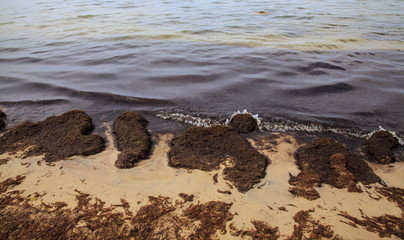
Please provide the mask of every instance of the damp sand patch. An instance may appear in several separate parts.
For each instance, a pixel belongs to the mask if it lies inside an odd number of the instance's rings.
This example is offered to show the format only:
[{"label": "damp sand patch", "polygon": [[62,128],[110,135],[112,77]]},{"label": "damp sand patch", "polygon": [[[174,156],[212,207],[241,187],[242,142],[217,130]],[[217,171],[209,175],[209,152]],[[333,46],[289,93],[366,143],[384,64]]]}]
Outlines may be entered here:
[{"label": "damp sand patch", "polygon": [[267,158],[252,148],[247,139],[241,136],[234,130],[228,127],[220,126],[207,127],[209,128],[199,127],[190,127],[182,134],[173,139],[171,143],[171,148],[169,154],[169,165],[176,168],[197,169],[207,171],[217,170],[221,164],[228,161],[231,165],[224,168],[223,173],[225,179],[231,181],[240,192],[246,192],[249,190],[265,176],[265,171],[269,161]]},{"label": "damp sand patch", "polygon": [[87,156],[98,153],[104,150],[104,140],[100,135],[91,134],[94,128],[91,118],[84,112],[78,110],[74,110],[65,113],[59,116],[55,116],[49,117],[43,121],[36,123],[25,122],[7,131],[0,139],[0,155],[7,152],[14,153],[20,151],[24,151],[23,156],[26,157],[44,155],[43,159],[48,162],[52,162],[65,159],[77,155]]}]

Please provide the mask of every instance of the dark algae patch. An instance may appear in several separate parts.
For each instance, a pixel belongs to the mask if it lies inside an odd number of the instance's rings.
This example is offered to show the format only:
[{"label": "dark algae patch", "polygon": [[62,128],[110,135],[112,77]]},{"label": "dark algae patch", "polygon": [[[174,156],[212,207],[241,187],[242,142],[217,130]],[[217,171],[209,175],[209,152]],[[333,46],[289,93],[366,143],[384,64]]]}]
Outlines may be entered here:
[{"label": "dark algae patch", "polygon": [[44,160],[51,162],[64,159],[76,155],[81,155],[85,156],[95,154],[104,150],[104,140],[100,135],[91,134],[94,128],[92,120],[84,111],[74,110],[65,113],[59,116],[52,116],[40,122],[36,123],[25,122],[20,125],[9,130],[0,139],[0,154],[8,152],[15,153],[19,151],[24,151],[24,157],[44,155]]},{"label": "dark algae patch", "polygon": [[235,129],[238,133],[249,133],[253,131],[254,131],[257,126],[257,121],[249,114],[236,114],[231,120],[229,124],[229,126],[230,126]]},{"label": "dark algae patch", "polygon": [[192,194],[188,195],[190,194],[181,193],[177,194],[185,201],[183,202],[189,202],[193,201],[194,197],[194,195]]},{"label": "dark algae patch", "polygon": [[278,229],[278,227],[271,227],[268,223],[261,221],[251,221],[252,225],[253,223],[254,229],[242,230],[237,229],[232,222],[229,227],[231,235],[237,237],[241,237],[243,238],[247,236],[251,238],[251,239],[274,240],[279,239],[280,235]]},{"label": "dark algae patch", "polygon": [[319,187],[323,183],[331,185],[337,188],[348,188],[348,191],[361,191],[356,185],[357,181],[366,184],[370,184],[382,181],[379,177],[373,173],[372,169],[358,156],[353,154],[343,145],[329,138],[318,138],[311,143],[298,149],[295,155],[298,166],[301,171],[296,177],[291,176],[289,183],[295,186],[290,189],[291,194],[292,193],[310,200],[314,200],[320,197],[314,187]]},{"label": "dark algae patch", "polygon": [[382,188],[376,188],[376,191],[380,194],[386,197],[388,201],[395,202],[400,209],[404,212],[404,189],[395,187],[384,187]]},{"label": "dark algae patch", "polygon": [[154,231],[156,227],[157,229],[159,219],[173,212],[176,208],[172,205],[167,197],[163,197],[149,197],[150,204],[140,208],[136,215],[131,221],[133,228],[130,232],[130,236],[135,237],[135,239],[156,239]]},{"label": "dark algae patch", "polygon": [[4,112],[0,111],[0,131],[1,131],[5,128],[6,124],[5,125],[5,120],[7,116]]},{"label": "dark algae patch", "polygon": [[125,223],[126,216],[122,213],[113,212],[113,207],[106,208],[101,200],[95,198],[95,202],[90,202],[92,199],[86,194],[81,193],[77,195],[78,205],[73,209],[66,208],[67,204],[63,202],[57,202],[49,204],[42,203],[38,206],[31,204],[29,197],[25,198],[21,196],[21,192],[15,191],[1,196],[0,201],[0,239],[123,239],[125,234],[128,235],[128,227]]},{"label": "dark algae patch", "polygon": [[335,234],[330,225],[321,224],[318,220],[315,220],[309,215],[316,210],[312,209],[310,210],[304,210],[297,212],[293,218],[296,223],[294,226],[293,234],[286,239],[289,240],[313,239],[328,239],[343,240],[338,234]]},{"label": "dark algae patch", "polygon": [[240,192],[246,192],[252,188],[254,184],[258,183],[260,179],[264,177],[266,168],[268,164],[268,159],[252,148],[246,138],[242,137],[234,130],[228,127],[220,126],[214,126],[209,128],[197,127],[193,127],[189,128],[182,134],[176,137],[172,141],[172,146],[169,155],[169,165],[176,168],[197,169],[208,171],[218,169],[220,164],[228,162],[228,164],[223,171],[224,179],[232,181]]},{"label": "dark algae patch", "polygon": [[204,204],[192,205],[184,211],[184,215],[190,219],[200,221],[200,225],[196,228],[195,233],[190,236],[190,239],[210,239],[215,234],[217,230],[221,230],[222,233],[224,233],[226,229],[226,223],[233,218],[233,214],[230,213],[229,210],[233,203],[226,203],[218,201],[212,201]]},{"label": "dark algae patch", "polygon": [[229,211],[232,204],[216,201],[187,206],[182,202],[173,204],[169,198],[161,196],[157,197],[149,196],[149,203],[141,208],[134,214],[130,209],[130,204],[122,198],[120,205],[105,206],[105,202],[97,198],[93,198],[88,194],[76,190],[76,196],[77,206],[71,209],[65,202],[43,203],[36,205],[31,202],[31,196],[24,197],[21,191],[14,191],[0,194],[0,239],[132,239],[215,239],[218,231],[225,232],[226,223],[234,216]]},{"label": "dark algae patch", "polygon": [[24,176],[19,175],[14,178],[9,178],[2,182],[0,182],[0,194],[6,192],[8,189],[13,187],[22,183],[22,182],[25,178],[25,176]]},{"label": "dark algae patch", "polygon": [[404,214],[402,213],[400,217],[395,216],[387,214],[380,216],[373,217],[369,217],[363,214],[362,215],[362,219],[359,219],[348,214],[343,212],[339,214],[337,214],[351,221],[350,225],[356,227],[358,225],[363,227],[368,231],[377,233],[381,238],[387,237],[391,237],[394,235],[400,238],[400,239],[404,239]]},{"label": "dark algae patch", "polygon": [[117,146],[118,150],[121,151],[116,162],[115,161],[115,166],[119,168],[131,168],[135,166],[139,161],[144,159],[148,157],[152,144],[149,132],[147,131],[146,126],[148,125],[148,121],[138,113],[129,111],[122,114],[114,121],[113,126],[113,131],[116,136]]},{"label": "dark algae patch", "polygon": [[395,157],[392,151],[395,148],[399,146],[399,142],[390,132],[386,131],[378,131],[373,134],[365,143],[364,147],[368,156],[369,160],[376,162],[380,164],[388,164],[392,163],[396,161]]}]

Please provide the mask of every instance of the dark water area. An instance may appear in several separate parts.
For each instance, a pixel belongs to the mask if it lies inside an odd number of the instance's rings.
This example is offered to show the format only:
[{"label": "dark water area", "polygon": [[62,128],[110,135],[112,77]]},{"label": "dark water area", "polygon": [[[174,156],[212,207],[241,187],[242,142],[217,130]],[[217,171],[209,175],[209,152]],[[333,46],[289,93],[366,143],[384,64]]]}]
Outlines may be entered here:
[{"label": "dark water area", "polygon": [[[260,117],[262,130],[283,131],[332,132],[360,136],[382,127],[400,135],[404,134],[404,77],[403,29],[396,24],[401,12],[393,10],[402,3],[393,0],[388,6],[393,13],[381,15],[376,5],[368,8],[369,14],[383,17],[385,26],[393,30],[388,33],[381,33],[370,30],[370,18],[359,15],[343,18],[339,15],[333,16],[332,8],[323,5],[323,12],[309,12],[308,8],[316,1],[307,1],[308,6],[290,7],[297,15],[286,14],[289,7],[276,0],[279,9],[260,2],[255,4],[237,3],[237,11],[248,8],[246,15],[239,20],[236,15],[221,15],[225,10],[209,8],[213,16],[221,16],[223,21],[215,25],[210,21],[205,25],[201,24],[212,17],[196,19],[187,27],[185,19],[192,19],[190,13],[169,12],[166,17],[158,18],[154,15],[161,12],[161,4],[186,8],[170,1],[155,1],[155,12],[141,12],[155,16],[144,23],[139,22],[129,35],[124,33],[113,22],[127,11],[111,2],[103,2],[93,6],[91,0],[73,7],[68,4],[57,1],[35,1],[44,3],[22,9],[20,15],[13,15],[19,8],[11,4],[0,5],[6,11],[2,15],[0,29],[3,34],[0,40],[0,107],[9,115],[8,122],[13,124],[26,120],[35,121],[73,109],[85,110],[99,126],[104,121],[112,121],[122,112],[127,110],[138,111],[164,126],[164,119],[199,125],[223,124],[234,112],[245,110]],[[273,20],[286,31],[276,27],[277,35],[266,35],[257,26],[263,26]],[[114,14],[111,21],[93,21],[100,16],[101,7],[109,6],[107,13]],[[317,30],[335,32],[335,39],[327,39],[325,31],[315,42]],[[57,11],[66,16],[81,8],[76,19],[56,17]],[[139,31],[139,25],[145,27],[165,25],[161,32],[152,29]],[[148,10],[147,6],[128,3],[129,9]],[[236,19],[238,24],[229,30],[229,25],[226,19]],[[360,37],[354,35],[356,29],[366,28]],[[339,26],[332,17],[338,17],[346,26]],[[302,32],[289,27],[302,23]],[[186,30],[198,23],[199,28],[193,31]],[[257,25],[239,25],[244,22],[252,21]],[[178,22],[167,23],[168,19],[179,18]],[[266,10],[265,14],[256,14],[254,10]],[[330,16],[319,24],[324,13]],[[70,10],[63,9],[64,3],[70,6]],[[39,17],[41,10],[49,14]],[[358,27],[353,23],[364,20]],[[218,7],[229,4],[217,2]],[[39,21],[27,24],[30,19]],[[352,7],[348,1],[341,1]]]}]

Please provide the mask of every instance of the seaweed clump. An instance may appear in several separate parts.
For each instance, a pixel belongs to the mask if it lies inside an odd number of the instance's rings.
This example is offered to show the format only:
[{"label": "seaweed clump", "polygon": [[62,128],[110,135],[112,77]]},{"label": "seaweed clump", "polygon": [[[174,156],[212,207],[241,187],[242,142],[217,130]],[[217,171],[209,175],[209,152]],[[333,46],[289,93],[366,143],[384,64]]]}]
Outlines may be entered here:
[{"label": "seaweed clump", "polygon": [[139,161],[144,159],[148,157],[152,144],[149,132],[147,131],[146,126],[148,125],[148,121],[142,116],[139,113],[127,111],[122,114],[114,121],[113,126],[113,131],[116,136],[118,150],[121,151],[116,162],[115,161],[115,166],[119,168],[131,168],[135,166]]},{"label": "seaweed clump", "polygon": [[61,115],[49,117],[41,122],[35,123],[25,122],[20,125],[13,128],[6,132],[0,139],[0,154],[8,152],[12,152],[25,151],[23,157],[36,156],[44,154],[44,160],[51,162],[64,159],[76,155],[81,155],[85,156],[95,154],[103,151],[105,147],[103,138],[99,135],[91,134],[94,128],[92,120],[87,114],[82,111],[76,110],[72,110]]},{"label": "seaweed clump", "polygon": [[364,147],[368,156],[369,160],[376,162],[380,164],[388,164],[392,163],[396,161],[394,154],[392,151],[395,148],[399,146],[399,142],[390,132],[386,131],[379,131],[374,133],[370,138],[366,140]]},{"label": "seaweed clump", "polygon": [[320,196],[314,187],[320,187],[322,183],[328,184],[337,188],[348,188],[348,191],[353,191],[357,192],[361,191],[356,185],[357,182],[361,182],[364,184],[370,184],[382,181],[360,157],[349,152],[347,148],[341,144],[329,138],[318,138],[311,143],[297,150],[295,156],[297,160],[297,164],[301,171],[296,177],[292,176],[288,183],[295,186],[288,190],[292,193],[310,200],[318,199]]},{"label": "seaweed clump", "polygon": [[225,180],[229,180],[234,183],[237,188],[240,192],[245,192],[249,190],[265,176],[265,170],[268,164],[268,159],[251,147],[248,141],[234,130],[228,127],[220,126],[214,126],[209,128],[197,127],[190,127],[182,134],[174,138],[171,143],[172,145],[169,155],[169,165],[176,168],[197,169],[208,171],[218,169],[220,164],[227,164],[223,172]]},{"label": "seaweed clump", "polygon": [[230,122],[229,125],[233,128],[239,133],[249,133],[253,131],[254,131],[257,126],[257,122],[253,117],[251,114],[246,113],[244,114],[238,114],[233,117]]}]

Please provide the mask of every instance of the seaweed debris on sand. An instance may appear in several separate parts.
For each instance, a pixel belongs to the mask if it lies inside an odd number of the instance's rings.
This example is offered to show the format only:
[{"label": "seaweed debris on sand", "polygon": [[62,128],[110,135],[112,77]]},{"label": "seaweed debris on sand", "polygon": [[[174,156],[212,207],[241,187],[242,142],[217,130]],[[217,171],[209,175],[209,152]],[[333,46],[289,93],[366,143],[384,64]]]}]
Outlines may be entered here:
[{"label": "seaweed debris on sand", "polygon": [[229,226],[231,236],[245,238],[243,237],[248,236],[252,239],[261,239],[274,240],[279,239],[280,235],[278,228],[279,227],[271,227],[268,223],[261,221],[256,221],[254,220],[250,222],[254,225],[254,229],[244,230],[240,230],[235,227],[233,223],[232,222]]},{"label": "seaweed debris on sand", "polygon": [[115,161],[115,166],[119,168],[131,168],[135,166],[141,160],[145,159],[149,155],[152,144],[149,132],[147,131],[146,126],[148,125],[148,121],[142,116],[138,113],[128,111],[123,113],[114,121],[113,126],[113,131],[116,136],[118,150],[121,151],[116,162]]},{"label": "seaweed debris on sand", "polygon": [[325,225],[321,224],[318,220],[314,220],[310,215],[310,213],[314,212],[314,209],[310,209],[308,210],[304,210],[297,212],[293,218],[297,224],[294,225],[294,229],[292,235],[287,238],[288,240],[303,239],[333,239],[338,240],[343,239],[337,234],[335,234],[330,225]]},{"label": "seaweed debris on sand", "polygon": [[0,182],[0,194],[7,192],[8,189],[12,187],[16,186],[22,183],[22,181],[27,177],[19,175],[14,178],[9,178],[2,182]]},{"label": "seaweed debris on sand", "polygon": [[265,176],[265,171],[269,161],[266,157],[262,155],[252,148],[246,138],[242,137],[234,130],[228,127],[220,126],[214,126],[209,128],[197,127],[190,127],[182,134],[172,140],[172,146],[169,155],[169,165],[176,168],[197,169],[208,171],[220,168],[220,164],[230,163],[223,169],[224,179],[229,180],[234,183],[237,188],[240,192],[246,192],[252,188],[254,184],[258,183],[260,179]]},{"label": "seaweed debris on sand", "polygon": [[289,183],[295,186],[290,189],[291,193],[304,197],[307,199],[312,200],[319,198],[320,196],[314,188],[315,186],[319,187],[323,183],[331,185],[337,188],[348,188],[348,191],[361,191],[356,185],[357,181],[366,184],[370,184],[382,181],[360,157],[349,152],[347,148],[341,144],[329,138],[318,138],[311,143],[297,150],[295,156],[297,160],[297,164],[301,171],[296,177],[291,176]]},{"label": "seaweed debris on sand", "polygon": [[364,219],[359,219],[346,213],[347,212],[343,212],[337,215],[344,217],[352,222],[348,223],[356,228],[358,224],[363,227],[367,230],[378,234],[381,239],[387,237],[391,238],[393,234],[401,239],[404,239],[404,213],[399,217],[393,215],[387,214],[380,216],[369,217],[364,214],[363,213],[361,217]]},{"label": "seaweed debris on sand", "polygon": [[233,117],[228,125],[235,129],[238,133],[249,133],[253,131],[254,131],[257,126],[257,122],[251,114],[246,113],[244,114],[238,114]]},{"label": "seaweed debris on sand", "polygon": [[380,194],[387,198],[387,200],[392,201],[390,202],[395,202],[400,209],[404,212],[404,189],[395,187],[384,187],[382,188],[377,188],[376,191]]},{"label": "seaweed debris on sand", "polygon": [[223,234],[226,230],[226,223],[233,218],[233,214],[229,212],[229,210],[233,203],[228,203],[217,201],[211,201],[204,204],[192,205],[184,211],[184,215],[190,219],[200,221],[200,225],[196,228],[194,233],[190,236],[190,239],[210,239],[215,234],[217,230],[221,230]]},{"label": "seaweed debris on sand", "polygon": [[77,206],[72,209],[64,202],[43,203],[37,204],[32,202],[33,196],[23,196],[22,191],[11,191],[0,195],[0,239],[132,239],[217,239],[217,229],[225,233],[226,223],[232,219],[233,215],[229,210],[232,204],[218,201],[213,201],[202,204],[190,205],[182,202],[173,204],[170,198],[161,196],[157,197],[149,196],[149,204],[143,206],[135,213],[131,212],[129,203],[125,200],[121,199],[122,204],[107,207],[101,199],[90,197],[90,195],[76,190],[76,196]]},{"label": "seaweed debris on sand", "polygon": [[9,152],[14,153],[20,151],[24,151],[24,157],[35,156],[44,154],[44,160],[51,162],[64,159],[76,155],[82,155],[86,156],[98,153],[105,149],[104,140],[100,135],[91,134],[94,128],[92,120],[87,114],[82,111],[76,110],[72,110],[61,115],[49,117],[41,122],[35,123],[25,122],[7,131],[0,139],[0,154]]},{"label": "seaweed debris on sand", "polygon": [[368,156],[369,160],[376,162],[380,164],[389,164],[395,162],[396,160],[392,151],[395,148],[399,146],[399,142],[390,132],[386,131],[377,131],[366,141],[364,147]]}]

